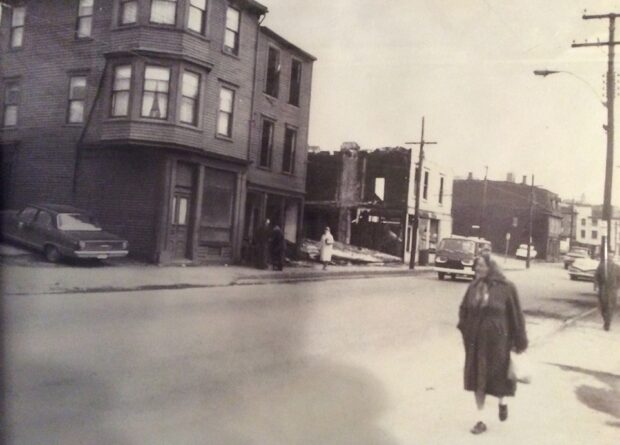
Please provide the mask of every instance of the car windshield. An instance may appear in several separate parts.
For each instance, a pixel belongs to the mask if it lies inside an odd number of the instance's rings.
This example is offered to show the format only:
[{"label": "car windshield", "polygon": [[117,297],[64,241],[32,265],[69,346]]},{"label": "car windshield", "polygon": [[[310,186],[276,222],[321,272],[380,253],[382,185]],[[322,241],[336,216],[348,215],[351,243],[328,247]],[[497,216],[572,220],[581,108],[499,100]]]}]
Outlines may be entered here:
[{"label": "car windshield", "polygon": [[59,229],[65,231],[100,231],[102,230],[90,216],[83,214],[73,213],[59,214],[57,217],[57,224]]},{"label": "car windshield", "polygon": [[439,249],[446,250],[467,252],[468,253],[475,253],[475,244],[473,241],[456,239],[446,239],[441,241],[439,245]]}]

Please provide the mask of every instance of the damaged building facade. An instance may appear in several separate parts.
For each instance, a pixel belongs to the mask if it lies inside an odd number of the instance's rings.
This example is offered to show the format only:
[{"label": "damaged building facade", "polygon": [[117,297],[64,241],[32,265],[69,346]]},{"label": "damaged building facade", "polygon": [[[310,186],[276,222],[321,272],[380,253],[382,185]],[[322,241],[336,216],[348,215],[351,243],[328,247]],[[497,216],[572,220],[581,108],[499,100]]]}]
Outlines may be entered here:
[{"label": "damaged building facade", "polygon": [[[383,148],[370,151],[362,150],[356,143],[344,143],[339,152],[309,152],[308,161],[307,192],[305,214],[306,237],[313,239],[319,239],[325,226],[329,226],[337,240],[353,245],[377,250],[397,256],[408,261],[411,250],[412,236],[412,222],[415,204],[414,183],[416,164],[412,164],[411,150],[403,147]],[[422,187],[427,191],[420,194],[420,248],[432,249],[439,238],[449,235],[451,231],[450,193],[452,176],[444,172],[435,164],[430,163],[424,170]]]},{"label": "damaged building facade", "polygon": [[[2,59],[0,70],[2,122],[1,137],[4,206],[16,207],[33,201],[76,205],[92,212],[105,228],[130,240],[130,254],[152,262],[239,262],[253,222],[268,216],[283,227],[292,242],[299,238],[303,204],[312,65],[315,59],[260,23],[268,9],[254,0],[164,1],[136,0],[113,0],[102,2],[51,0],[47,1],[8,1],[12,6],[0,22]],[[261,149],[269,148],[269,163],[263,163]],[[265,131],[265,121],[272,123],[269,131]]]}]

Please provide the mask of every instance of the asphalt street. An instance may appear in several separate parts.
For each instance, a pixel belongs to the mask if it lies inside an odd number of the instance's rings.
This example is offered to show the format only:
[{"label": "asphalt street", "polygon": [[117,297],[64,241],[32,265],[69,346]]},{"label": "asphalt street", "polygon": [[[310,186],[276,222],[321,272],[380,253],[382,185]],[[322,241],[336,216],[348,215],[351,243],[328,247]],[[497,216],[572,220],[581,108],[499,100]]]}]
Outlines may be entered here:
[{"label": "asphalt street", "polygon": [[[455,402],[455,394],[461,394],[462,343],[456,327],[458,307],[468,282],[440,281],[432,273],[413,277],[393,277],[180,290],[14,296],[5,299],[8,391],[8,443],[29,444],[362,444],[465,443],[470,425],[468,393]],[[536,265],[532,270],[509,273],[519,289],[531,336],[542,339],[567,320],[596,305],[591,283],[571,282],[559,265]]]}]

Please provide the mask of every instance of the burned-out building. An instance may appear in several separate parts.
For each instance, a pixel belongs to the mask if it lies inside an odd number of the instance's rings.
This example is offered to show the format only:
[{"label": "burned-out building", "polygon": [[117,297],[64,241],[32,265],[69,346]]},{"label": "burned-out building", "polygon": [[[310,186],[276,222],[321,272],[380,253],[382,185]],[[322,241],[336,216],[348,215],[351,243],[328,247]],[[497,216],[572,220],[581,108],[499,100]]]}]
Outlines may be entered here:
[{"label": "burned-out building", "polygon": [[[131,254],[154,262],[228,262],[241,260],[245,221],[252,220],[255,207],[245,205],[250,191],[253,203],[260,200],[259,217],[271,206],[296,217],[280,217],[290,238],[296,238],[302,209],[312,66],[314,58],[260,24],[268,9],[254,0],[97,1],[89,0],[9,1],[0,25],[2,59],[0,89],[3,199],[7,207],[35,201],[73,204],[91,211],[108,229],[129,239]],[[271,163],[266,166],[259,161],[265,117],[275,123],[268,137]],[[266,194],[286,198],[278,204]]]},{"label": "burned-out building", "polygon": [[453,192],[452,214],[455,234],[467,236],[481,236],[492,242],[494,251],[503,253],[507,250],[509,255],[514,255],[520,244],[527,244],[529,235],[530,220],[532,228],[532,242],[538,254],[537,258],[553,261],[560,260],[560,240],[562,233],[562,216],[559,205],[560,201],[558,195],[540,187],[528,185],[526,176],[520,184],[513,181],[479,180],[471,177],[454,181]]}]

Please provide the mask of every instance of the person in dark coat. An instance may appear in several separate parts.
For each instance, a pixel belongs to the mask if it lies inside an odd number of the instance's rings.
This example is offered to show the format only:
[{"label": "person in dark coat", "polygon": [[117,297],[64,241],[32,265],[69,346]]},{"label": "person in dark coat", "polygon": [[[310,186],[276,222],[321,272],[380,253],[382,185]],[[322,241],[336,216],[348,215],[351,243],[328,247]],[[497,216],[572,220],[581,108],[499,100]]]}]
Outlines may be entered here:
[{"label": "person in dark coat", "polygon": [[596,271],[595,278],[595,282],[597,286],[597,294],[600,308],[604,324],[604,329],[609,332],[614,312],[617,305],[618,291],[620,287],[620,266],[609,260],[606,261],[601,261]]},{"label": "person in dark coat", "polygon": [[285,240],[284,235],[281,229],[278,225],[275,225],[271,234],[270,244],[271,262],[274,270],[283,271],[285,252]]},{"label": "person in dark coat", "polygon": [[271,234],[270,220],[266,219],[264,224],[257,227],[254,235],[255,251],[255,264],[258,269],[266,269],[269,267],[270,247],[269,243]]},{"label": "person in dark coat", "polygon": [[[513,283],[506,279],[496,262],[490,258],[488,253],[476,259],[476,276],[466,293],[460,306],[458,328],[462,334],[465,351],[464,384],[465,390],[474,392],[479,413],[482,417],[486,394],[499,398],[499,416],[501,421],[506,421],[508,414],[508,407],[503,398],[507,396],[514,396],[517,382],[509,378],[510,351],[513,350],[518,353],[525,351],[528,345],[524,319],[516,289]],[[481,418],[471,430],[473,434],[483,433],[487,428]]]}]

